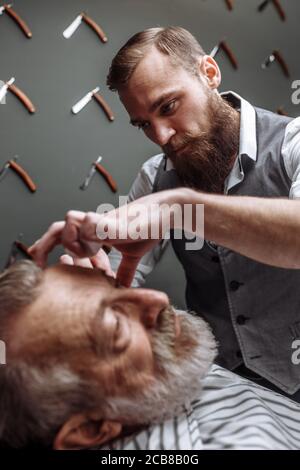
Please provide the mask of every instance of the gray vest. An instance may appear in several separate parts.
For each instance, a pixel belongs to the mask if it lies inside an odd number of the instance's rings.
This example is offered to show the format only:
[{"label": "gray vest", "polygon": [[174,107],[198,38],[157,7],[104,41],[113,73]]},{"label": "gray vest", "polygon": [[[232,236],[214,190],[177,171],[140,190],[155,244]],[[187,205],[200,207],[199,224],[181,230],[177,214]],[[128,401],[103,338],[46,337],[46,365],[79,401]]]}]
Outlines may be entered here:
[{"label": "gray vest", "polygon": [[[219,355],[216,362],[229,369],[233,369],[244,361],[247,367],[265,378],[287,393],[294,394],[300,387],[300,366],[292,363],[292,344],[295,339],[300,337],[300,270],[293,270],[271,267],[247,258],[221,246],[214,246],[206,241],[202,250],[185,251],[185,238],[180,240],[171,237],[174,250],[185,271],[186,279],[186,301],[188,309],[198,312],[210,324],[219,343]],[[289,197],[291,182],[285,170],[281,149],[286,126],[292,120],[255,107],[257,128],[257,162],[244,155],[241,156],[244,173],[244,180],[229,191],[229,195],[243,195],[261,197]],[[181,186],[175,170],[165,171],[165,160],[163,159],[156,175],[153,192]]]}]

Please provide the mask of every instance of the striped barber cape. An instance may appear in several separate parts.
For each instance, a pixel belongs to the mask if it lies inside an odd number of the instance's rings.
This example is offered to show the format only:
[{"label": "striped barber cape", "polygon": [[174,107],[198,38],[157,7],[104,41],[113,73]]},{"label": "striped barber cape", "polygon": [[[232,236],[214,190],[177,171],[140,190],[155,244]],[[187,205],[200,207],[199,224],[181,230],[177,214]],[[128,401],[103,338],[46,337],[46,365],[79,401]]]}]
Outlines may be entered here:
[{"label": "striped barber cape", "polygon": [[221,367],[213,365],[209,373],[205,378],[203,390],[199,393],[199,399],[193,401],[189,409],[185,409],[182,414],[159,425],[154,425],[129,437],[119,439],[108,445],[101,447],[108,450],[222,450],[229,449],[236,450],[240,449],[283,450],[295,449],[300,450],[300,404],[272,391],[268,390]]}]

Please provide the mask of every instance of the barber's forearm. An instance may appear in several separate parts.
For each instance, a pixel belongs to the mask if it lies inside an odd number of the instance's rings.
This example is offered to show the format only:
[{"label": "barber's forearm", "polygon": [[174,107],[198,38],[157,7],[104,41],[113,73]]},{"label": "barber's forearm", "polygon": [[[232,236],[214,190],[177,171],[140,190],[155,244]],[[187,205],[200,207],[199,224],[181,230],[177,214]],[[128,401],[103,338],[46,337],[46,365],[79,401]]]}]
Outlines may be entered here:
[{"label": "barber's forearm", "polygon": [[204,204],[204,228],[205,238],[263,263],[286,268],[300,268],[300,201],[284,199],[259,198],[242,196],[224,196],[205,194],[187,189],[179,189],[178,194],[181,203]]}]

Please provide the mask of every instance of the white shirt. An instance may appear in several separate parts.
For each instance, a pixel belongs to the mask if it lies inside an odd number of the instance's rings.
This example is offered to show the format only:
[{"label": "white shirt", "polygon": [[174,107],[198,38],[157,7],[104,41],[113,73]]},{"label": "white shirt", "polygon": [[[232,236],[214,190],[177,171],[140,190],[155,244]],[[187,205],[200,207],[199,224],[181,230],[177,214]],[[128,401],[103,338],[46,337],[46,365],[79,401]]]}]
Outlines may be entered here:
[{"label": "white shirt", "polygon": [[176,417],[158,425],[154,425],[133,435],[106,445],[103,449],[146,450],[239,450],[243,449],[270,450],[300,450],[300,404],[254,383],[214,364],[203,382],[203,389],[199,393],[199,398],[193,401],[190,407]]},{"label": "white shirt", "polygon": [[[224,190],[224,194],[227,194],[230,189],[244,180],[244,173],[241,161],[241,156],[246,155],[255,162],[257,158],[256,117],[255,109],[250,103],[234,92],[230,91],[222,94],[223,95],[231,94],[239,102],[240,122],[239,153],[232,169],[225,181]],[[286,127],[282,148],[282,154],[286,171],[291,183],[289,198],[294,199],[300,198],[300,117],[292,120]],[[152,157],[144,163],[131,188],[128,197],[128,202],[130,202],[144,196],[152,193],[153,185],[157,171],[164,154],[162,153]],[[164,240],[142,258],[135,275],[132,286],[140,286],[144,284],[146,277],[153,269],[162,256],[169,241]],[[110,252],[110,259],[113,270],[117,270],[121,257],[120,253],[114,249]],[[166,171],[173,168],[171,161],[167,160]]]}]

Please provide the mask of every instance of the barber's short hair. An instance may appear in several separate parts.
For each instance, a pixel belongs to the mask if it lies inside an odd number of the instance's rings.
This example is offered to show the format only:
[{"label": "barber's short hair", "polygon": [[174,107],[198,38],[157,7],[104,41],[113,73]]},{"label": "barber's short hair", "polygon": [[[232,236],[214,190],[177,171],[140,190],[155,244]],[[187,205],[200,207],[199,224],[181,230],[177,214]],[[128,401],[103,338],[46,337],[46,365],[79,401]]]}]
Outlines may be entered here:
[{"label": "barber's short hair", "polygon": [[206,54],[195,37],[188,31],[181,27],[175,26],[166,27],[150,28],[136,34],[128,40],[124,46],[120,49],[112,61],[107,80],[108,87],[113,91],[119,91],[119,89],[127,84],[136,67],[149,50],[154,46],[162,53],[169,56],[174,65],[179,65],[192,73],[197,73],[197,59]]}]

